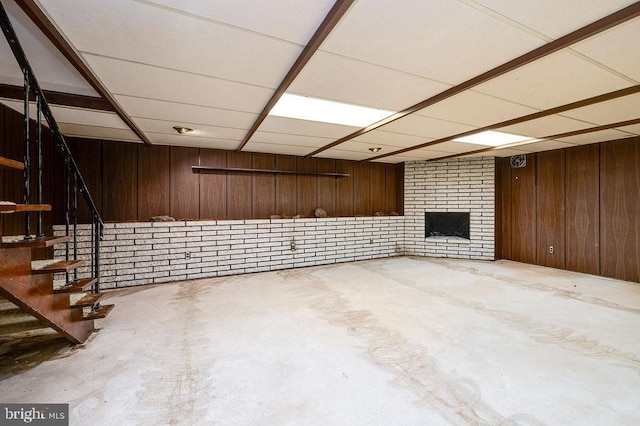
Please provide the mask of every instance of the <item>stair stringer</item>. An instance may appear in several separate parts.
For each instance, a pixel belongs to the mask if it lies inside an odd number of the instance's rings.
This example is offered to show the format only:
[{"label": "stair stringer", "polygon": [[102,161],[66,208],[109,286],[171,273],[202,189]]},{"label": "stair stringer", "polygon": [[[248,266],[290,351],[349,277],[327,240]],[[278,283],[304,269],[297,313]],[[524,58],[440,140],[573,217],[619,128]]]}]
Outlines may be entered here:
[{"label": "stair stringer", "polygon": [[32,315],[44,324],[52,328],[73,343],[84,343],[94,330],[94,321],[83,319],[83,308],[71,308],[69,294],[53,294],[53,274],[32,274],[31,267],[31,248],[18,248],[4,249],[0,248],[0,292],[6,298],[26,312]]}]

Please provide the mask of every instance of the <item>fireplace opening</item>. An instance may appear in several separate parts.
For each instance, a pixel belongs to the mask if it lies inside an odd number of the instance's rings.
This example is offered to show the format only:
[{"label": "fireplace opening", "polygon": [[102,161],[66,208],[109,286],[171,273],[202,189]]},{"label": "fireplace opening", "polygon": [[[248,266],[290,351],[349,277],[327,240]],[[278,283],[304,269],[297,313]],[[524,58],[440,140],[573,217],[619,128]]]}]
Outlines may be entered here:
[{"label": "fireplace opening", "polygon": [[425,238],[430,237],[446,236],[470,239],[470,212],[425,212]]}]

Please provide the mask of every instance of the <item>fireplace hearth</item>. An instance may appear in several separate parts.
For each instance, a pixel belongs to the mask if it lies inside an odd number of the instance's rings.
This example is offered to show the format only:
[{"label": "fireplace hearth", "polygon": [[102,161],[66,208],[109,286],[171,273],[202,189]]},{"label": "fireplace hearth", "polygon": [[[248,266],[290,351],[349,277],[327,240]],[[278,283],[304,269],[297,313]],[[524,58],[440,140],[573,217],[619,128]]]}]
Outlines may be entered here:
[{"label": "fireplace hearth", "polygon": [[469,212],[425,212],[425,238],[434,237],[457,237],[459,238],[470,239],[470,216]]}]

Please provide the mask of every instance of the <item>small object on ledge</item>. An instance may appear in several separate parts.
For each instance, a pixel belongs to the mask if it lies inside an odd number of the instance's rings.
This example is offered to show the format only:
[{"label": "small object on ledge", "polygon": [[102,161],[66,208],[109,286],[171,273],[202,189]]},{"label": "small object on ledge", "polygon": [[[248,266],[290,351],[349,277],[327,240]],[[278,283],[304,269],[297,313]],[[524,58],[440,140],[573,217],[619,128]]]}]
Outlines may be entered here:
[{"label": "small object on ledge", "polygon": [[390,213],[390,216],[399,216],[399,213],[394,211]]},{"label": "small object on ledge", "polygon": [[323,209],[319,207],[314,211],[315,218],[325,218],[328,216],[326,211]]},{"label": "small object on ledge", "polygon": [[303,215],[300,214],[293,216],[293,219],[300,219],[306,217]]},{"label": "small object on ledge", "polygon": [[270,215],[270,219],[281,219],[281,216],[277,214],[272,214],[274,215]]},{"label": "small object on ledge", "polygon": [[176,219],[170,216],[163,215],[165,216],[154,216],[150,218],[151,222],[174,222],[177,220]]},{"label": "small object on ledge", "polygon": [[282,219],[289,219],[292,217],[286,212],[284,212],[280,215]]},{"label": "small object on ledge", "polygon": [[374,213],[374,216],[385,216],[385,214],[383,212],[379,211],[378,211]]}]

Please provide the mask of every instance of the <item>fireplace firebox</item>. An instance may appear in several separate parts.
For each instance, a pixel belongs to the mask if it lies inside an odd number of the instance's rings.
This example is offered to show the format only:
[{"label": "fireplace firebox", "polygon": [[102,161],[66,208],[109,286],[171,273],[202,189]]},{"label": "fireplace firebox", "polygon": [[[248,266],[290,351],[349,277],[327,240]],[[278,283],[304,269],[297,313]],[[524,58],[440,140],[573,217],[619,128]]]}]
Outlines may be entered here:
[{"label": "fireplace firebox", "polygon": [[469,212],[425,212],[425,238],[445,236],[450,237],[457,237],[466,239],[470,239],[470,216]]}]

